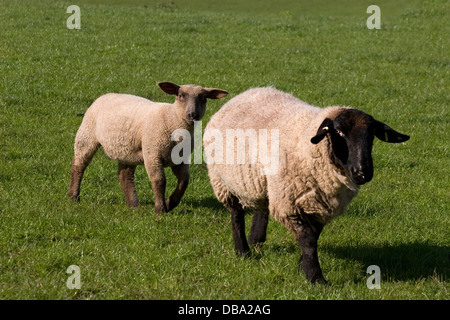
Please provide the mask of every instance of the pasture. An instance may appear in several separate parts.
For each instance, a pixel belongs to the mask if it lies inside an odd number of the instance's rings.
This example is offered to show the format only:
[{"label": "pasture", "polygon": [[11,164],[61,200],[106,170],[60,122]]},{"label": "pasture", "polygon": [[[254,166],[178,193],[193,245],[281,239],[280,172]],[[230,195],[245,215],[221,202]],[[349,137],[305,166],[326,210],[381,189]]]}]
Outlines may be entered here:
[{"label": "pasture", "polygon": [[[54,1],[0,0],[0,299],[436,299],[450,299],[450,146],[449,142],[450,98],[450,3],[444,0],[414,1],[268,1],[168,0]],[[362,188],[345,213],[325,227],[319,241],[319,258],[328,286],[310,285],[297,269],[301,251],[288,230],[270,218],[266,243],[256,249],[250,259],[237,257],[234,251],[229,214],[215,198],[204,165],[192,164],[190,184],[180,205],[167,215],[155,216],[152,190],[143,165],[136,170],[136,186],[141,204],[136,210],[128,209],[117,178],[117,165],[99,151],[85,172],[80,203],[72,203],[67,196],[74,138],[82,119],[78,116],[99,96],[108,92],[130,93],[157,101],[173,102],[173,97],[163,93],[156,85],[162,80],[181,84],[191,83],[228,90],[229,96],[220,100],[209,100],[203,128],[211,116],[227,101],[248,88],[269,85],[288,92],[315,106],[345,105],[361,109],[412,138],[404,144],[391,144],[375,141],[373,152],[375,170],[374,179]],[[381,29],[368,29],[366,9],[373,3],[381,9]],[[366,269],[372,265],[380,266],[381,289],[368,290]],[[68,289],[66,269],[73,264],[80,268],[81,289]],[[80,29],[68,29],[66,22],[72,14],[65,11],[73,3],[81,9]],[[167,193],[174,189],[176,181],[169,169]],[[247,215],[247,225],[250,229],[251,215]]]}]

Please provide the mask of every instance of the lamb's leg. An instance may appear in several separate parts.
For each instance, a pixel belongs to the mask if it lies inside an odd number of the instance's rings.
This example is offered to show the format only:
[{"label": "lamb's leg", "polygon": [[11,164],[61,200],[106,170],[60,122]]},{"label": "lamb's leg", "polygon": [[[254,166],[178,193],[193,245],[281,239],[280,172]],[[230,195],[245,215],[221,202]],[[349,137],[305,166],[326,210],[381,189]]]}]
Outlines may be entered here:
[{"label": "lamb's leg", "polygon": [[136,167],[135,165],[128,165],[118,162],[118,177],[128,205],[131,208],[136,208],[139,202],[134,182],[134,175]]},{"label": "lamb's leg", "polygon": [[82,179],[86,166],[78,165],[74,165],[75,157],[72,161],[71,171],[70,178],[68,194],[71,200],[75,201],[79,201],[80,187]]},{"label": "lamb's leg", "polygon": [[266,240],[266,234],[268,222],[269,214],[270,213],[266,212],[254,211],[253,216],[252,224],[250,232],[249,240],[249,244],[254,245],[260,243],[264,243]]},{"label": "lamb's leg", "polygon": [[163,165],[159,163],[153,164],[146,163],[144,158],[144,162],[147,173],[151,182],[152,187],[154,195],[155,209],[155,213],[159,215],[163,212],[167,212],[165,201],[165,197],[166,179]]},{"label": "lamb's leg", "polygon": [[78,147],[77,141],[75,144],[75,151],[71,167],[71,172],[69,186],[68,195],[72,200],[77,201],[79,200],[80,188],[81,183],[85,169],[89,164],[100,145],[97,143],[93,143],[89,146],[83,145],[82,147]]},{"label": "lamb's leg", "polygon": [[170,211],[176,207],[180,202],[184,194],[189,182],[189,164],[181,164],[171,168],[173,173],[177,177],[178,181],[177,185],[175,189],[166,202],[166,207],[167,211]]},{"label": "lamb's leg", "polygon": [[302,250],[302,254],[299,265],[299,269],[303,269],[307,279],[312,283],[318,283],[323,284],[327,283],[322,273],[318,258],[317,247],[318,239],[323,228],[323,225],[315,221],[310,220],[304,221],[291,220],[289,224],[289,228],[293,233]]},{"label": "lamb's leg", "polygon": [[154,178],[151,182],[154,195],[155,209],[155,213],[159,215],[163,212],[167,212],[167,209],[165,203],[165,193],[166,183],[165,176],[164,178],[156,180]]},{"label": "lamb's leg", "polygon": [[242,206],[239,202],[239,200],[234,196],[232,194],[225,205],[231,214],[231,220],[233,233],[233,237],[235,245],[236,250],[239,255],[246,255],[250,253],[250,249],[247,242],[245,234],[245,214]]}]

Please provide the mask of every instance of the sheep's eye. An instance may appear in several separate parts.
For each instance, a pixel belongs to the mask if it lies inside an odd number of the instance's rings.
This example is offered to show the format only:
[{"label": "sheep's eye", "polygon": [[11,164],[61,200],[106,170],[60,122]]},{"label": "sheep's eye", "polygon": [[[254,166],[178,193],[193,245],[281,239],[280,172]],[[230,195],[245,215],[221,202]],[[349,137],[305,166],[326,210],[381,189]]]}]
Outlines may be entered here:
[{"label": "sheep's eye", "polygon": [[342,137],[346,136],[344,134],[341,130],[337,129],[336,128],[336,132]]}]

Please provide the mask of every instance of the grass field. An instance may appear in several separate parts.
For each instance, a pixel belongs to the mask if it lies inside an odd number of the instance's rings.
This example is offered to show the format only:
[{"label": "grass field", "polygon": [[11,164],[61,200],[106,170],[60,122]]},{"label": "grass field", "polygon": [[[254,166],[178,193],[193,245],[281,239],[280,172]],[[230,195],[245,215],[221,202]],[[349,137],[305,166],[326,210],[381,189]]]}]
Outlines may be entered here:
[{"label": "grass field", "polygon": [[[450,148],[449,141],[450,67],[449,26],[450,6],[449,1],[280,1],[122,0],[106,1],[0,0],[0,299],[450,299]],[[312,286],[297,270],[300,250],[289,231],[271,218],[267,242],[248,260],[235,255],[228,212],[215,199],[204,165],[191,166],[191,182],[181,204],[174,211],[159,217],[153,212],[153,195],[144,168],[137,168],[136,185],[142,206],[135,210],[128,209],[118,182],[115,163],[99,152],[87,170],[82,185],[82,200],[75,205],[66,196],[75,134],[82,119],[75,114],[83,113],[94,99],[107,92],[129,93],[160,101],[173,101],[155,85],[160,81],[197,84],[225,89],[231,94],[223,100],[210,100],[203,124],[229,99],[250,87],[272,85],[317,106],[346,105],[361,109],[411,137],[407,143],[393,145],[376,141],[373,152],[375,172],[373,181],[364,186],[345,214],[326,226],[319,241],[319,257],[329,286]],[[381,30],[368,30],[366,7],[375,3],[381,8]],[[77,4],[81,10],[81,29],[73,30],[66,28],[67,6]],[[381,290],[368,290],[366,268],[375,264],[381,269]],[[66,269],[71,265],[80,266],[82,289],[68,290]],[[175,187],[175,179],[168,173],[168,191]]]}]

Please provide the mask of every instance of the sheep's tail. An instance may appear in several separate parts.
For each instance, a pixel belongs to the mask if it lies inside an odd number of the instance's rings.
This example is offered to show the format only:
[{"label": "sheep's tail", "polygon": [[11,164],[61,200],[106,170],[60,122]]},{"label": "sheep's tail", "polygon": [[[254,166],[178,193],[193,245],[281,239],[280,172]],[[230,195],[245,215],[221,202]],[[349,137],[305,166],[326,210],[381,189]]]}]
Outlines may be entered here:
[{"label": "sheep's tail", "polygon": [[84,113],[77,113],[76,116],[79,117],[84,117]]}]

